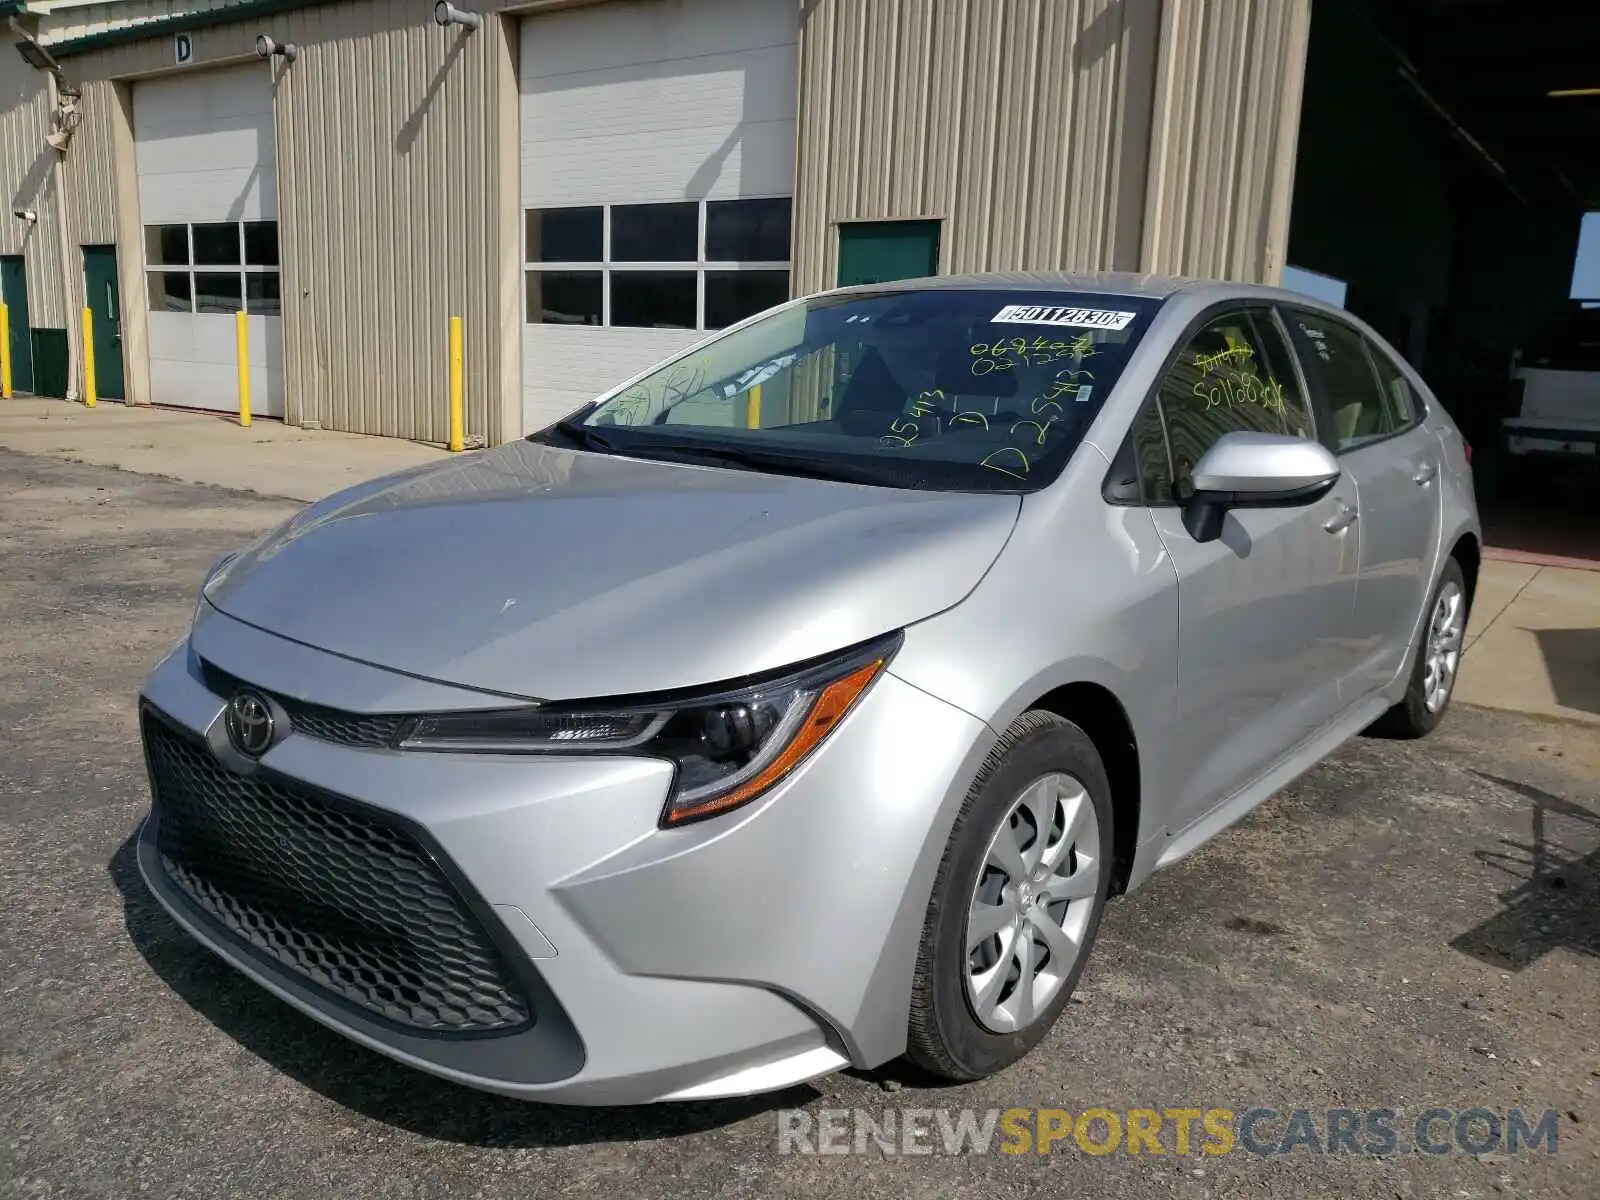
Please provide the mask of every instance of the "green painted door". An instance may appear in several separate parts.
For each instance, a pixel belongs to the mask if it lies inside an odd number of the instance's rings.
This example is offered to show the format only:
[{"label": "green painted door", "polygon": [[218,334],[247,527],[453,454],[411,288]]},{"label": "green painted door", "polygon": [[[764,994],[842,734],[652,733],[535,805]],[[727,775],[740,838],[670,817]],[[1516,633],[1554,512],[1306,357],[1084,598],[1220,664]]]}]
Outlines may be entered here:
[{"label": "green painted door", "polygon": [[846,223],[839,226],[838,286],[876,283],[935,275],[938,270],[940,222],[929,220]]},{"label": "green painted door", "polygon": [[84,246],[83,250],[87,308],[91,309],[92,335],[96,371],[97,393],[100,398],[124,399],[124,374],[116,254],[115,246]]},{"label": "green painted door", "polygon": [[34,392],[34,381],[31,328],[27,294],[25,259],[21,256],[0,256],[0,300],[7,305],[10,328],[9,334],[13,387],[16,392]]}]

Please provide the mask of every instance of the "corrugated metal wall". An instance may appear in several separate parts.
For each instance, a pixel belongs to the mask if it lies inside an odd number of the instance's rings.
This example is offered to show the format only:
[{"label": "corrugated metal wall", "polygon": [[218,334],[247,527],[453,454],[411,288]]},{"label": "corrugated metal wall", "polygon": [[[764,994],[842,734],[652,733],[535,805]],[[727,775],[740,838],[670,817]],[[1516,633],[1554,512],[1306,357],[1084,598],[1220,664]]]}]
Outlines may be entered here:
[{"label": "corrugated metal wall", "polygon": [[[443,442],[448,436],[448,319],[464,317],[466,430],[492,443],[520,432],[518,284],[515,22],[490,15],[479,32],[433,25],[430,6],[406,0],[341,0],[254,20],[193,31],[193,71],[227,62],[251,61],[255,36],[261,32],[301,48],[295,63],[276,60],[274,89],[284,321],[287,418],[291,423],[316,422],[327,428]],[[169,37],[110,47],[70,59],[70,70],[83,79],[133,78],[172,69]],[[140,253],[137,240],[122,253]]]},{"label": "corrugated metal wall", "polygon": [[[57,194],[56,154],[43,140],[50,127],[51,102],[47,76],[28,66],[14,51],[0,56],[0,173],[8,192],[6,210],[0,213],[0,254],[25,255],[31,320],[34,327],[69,328],[68,301],[63,292],[61,206]],[[16,208],[36,211],[39,220],[30,224],[11,215]]]},{"label": "corrugated metal wall", "polygon": [[[933,216],[944,220],[941,269],[1118,268],[1275,280],[1284,254],[1310,0],[796,0],[802,17],[793,286],[802,293],[833,283],[839,221]],[[302,47],[297,62],[274,64],[289,420],[436,441],[446,437],[447,321],[453,312],[466,318],[468,432],[495,442],[519,432],[520,241],[518,228],[517,17],[492,15],[506,4],[485,0],[482,31],[439,30],[421,0],[338,0],[192,31],[193,62],[175,69],[170,35],[79,53],[66,61],[69,78],[84,82],[84,116],[59,181],[67,190],[70,224],[58,225],[57,178],[42,142],[49,109],[44,77],[15,58],[0,58],[0,166],[34,193],[41,220],[30,231],[3,217],[0,250],[16,252],[27,237],[34,323],[68,327],[75,345],[83,276],[77,246],[116,239],[122,268],[130,396],[160,402],[142,386],[145,307],[127,80],[250,60],[258,32]],[[184,8],[221,6],[226,0],[181,0]],[[148,15],[179,0],[137,6]]]},{"label": "corrugated metal wall", "polygon": [[795,226],[795,290],[805,292],[832,285],[836,273],[837,221],[924,216],[943,218],[942,269],[949,272],[1034,268],[1137,269],[1161,0],[820,0],[802,7],[799,154]]},{"label": "corrugated metal wall", "polygon": [[831,286],[836,275],[838,221],[930,217],[942,219],[942,271],[1012,269],[1125,269],[1275,282],[1281,269],[1287,232],[1310,0],[810,0],[803,8],[795,259],[796,292]]},{"label": "corrugated metal wall", "polygon": [[1285,260],[1311,0],[1165,0],[1142,262],[1147,271],[1277,283]]},{"label": "corrugated metal wall", "polygon": [[61,165],[66,202],[67,235],[70,246],[114,243],[117,239],[115,129],[117,102],[116,84],[101,80],[83,84],[80,105],[81,119],[66,155],[62,156]]}]

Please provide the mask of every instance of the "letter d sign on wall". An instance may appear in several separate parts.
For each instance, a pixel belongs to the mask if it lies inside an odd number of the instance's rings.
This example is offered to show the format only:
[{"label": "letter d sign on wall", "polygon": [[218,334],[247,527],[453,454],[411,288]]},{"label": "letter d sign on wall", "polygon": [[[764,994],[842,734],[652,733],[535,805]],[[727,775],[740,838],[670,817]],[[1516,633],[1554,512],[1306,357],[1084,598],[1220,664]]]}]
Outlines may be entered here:
[{"label": "letter d sign on wall", "polygon": [[190,36],[184,33],[180,33],[175,36],[175,60],[178,65],[188,64],[192,59],[193,53],[192,42]]}]

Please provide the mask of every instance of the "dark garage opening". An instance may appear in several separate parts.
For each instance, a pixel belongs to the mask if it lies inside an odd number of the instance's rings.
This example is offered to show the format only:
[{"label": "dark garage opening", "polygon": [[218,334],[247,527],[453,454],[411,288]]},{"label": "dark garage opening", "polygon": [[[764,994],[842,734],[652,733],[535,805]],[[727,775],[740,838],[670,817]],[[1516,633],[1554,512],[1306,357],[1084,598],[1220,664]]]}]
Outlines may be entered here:
[{"label": "dark garage opening", "polygon": [[[1588,308],[1571,294],[1584,215],[1600,211],[1600,6],[1588,0],[1315,0],[1309,45],[1288,262],[1345,284],[1345,307],[1373,324],[1418,368],[1469,438],[1488,544],[1507,556],[1600,564],[1600,288]],[[1594,269],[1600,275],[1600,215],[1590,220]]]}]

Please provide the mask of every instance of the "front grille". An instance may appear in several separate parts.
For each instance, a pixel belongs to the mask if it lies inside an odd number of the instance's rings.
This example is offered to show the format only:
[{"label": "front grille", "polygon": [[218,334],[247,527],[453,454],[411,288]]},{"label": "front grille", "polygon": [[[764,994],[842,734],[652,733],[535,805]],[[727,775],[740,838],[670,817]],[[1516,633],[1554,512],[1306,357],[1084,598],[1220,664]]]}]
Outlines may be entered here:
[{"label": "front grille", "polygon": [[[306,702],[276,693],[260,691],[279,705],[288,716],[292,729],[308,736],[339,745],[369,748],[391,748],[397,745],[411,717],[405,714],[360,714]],[[240,687],[249,686],[209,662],[201,660],[202,675],[208,687],[221,698],[230,698]]]},{"label": "front grille", "polygon": [[444,1032],[507,1031],[530,1023],[530,1009],[497,949],[456,890],[413,836],[367,812],[333,802],[310,788],[227,770],[209,752],[147,711],[143,720],[157,814],[157,844],[166,874],[192,901],[227,929],[295,973],[372,1012],[414,1028]]}]

